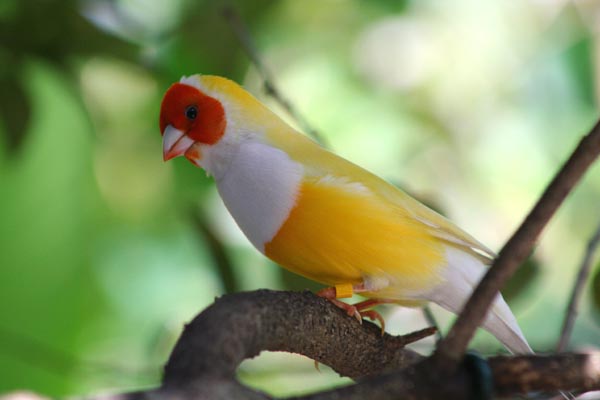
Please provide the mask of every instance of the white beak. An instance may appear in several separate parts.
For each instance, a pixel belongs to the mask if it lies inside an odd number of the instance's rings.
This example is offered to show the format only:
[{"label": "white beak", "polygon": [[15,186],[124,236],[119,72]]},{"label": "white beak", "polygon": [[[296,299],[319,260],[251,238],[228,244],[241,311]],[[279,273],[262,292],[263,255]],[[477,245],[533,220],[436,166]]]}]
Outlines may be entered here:
[{"label": "white beak", "polygon": [[167,125],[164,131],[163,136],[163,158],[165,162],[171,159],[182,155],[194,144],[194,140],[190,138],[182,131],[175,128],[171,125]]}]

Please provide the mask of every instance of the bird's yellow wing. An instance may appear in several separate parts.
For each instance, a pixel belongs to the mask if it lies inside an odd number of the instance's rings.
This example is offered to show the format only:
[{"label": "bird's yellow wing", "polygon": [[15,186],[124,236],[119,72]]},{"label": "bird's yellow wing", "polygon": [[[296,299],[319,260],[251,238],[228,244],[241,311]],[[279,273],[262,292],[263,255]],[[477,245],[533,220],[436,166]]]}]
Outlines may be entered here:
[{"label": "bird's yellow wing", "polygon": [[273,239],[265,245],[265,254],[279,264],[298,274],[329,285],[366,283],[372,291],[377,291],[377,296],[396,299],[411,298],[433,287],[441,281],[440,269],[446,265],[443,245],[423,229],[423,225],[406,212],[405,208],[392,205],[382,199],[361,183],[332,175],[326,175],[320,178],[308,177],[302,182],[294,208]]},{"label": "bird's yellow wing", "polygon": [[[270,131],[269,139],[275,143],[295,160],[305,165],[307,175],[315,177],[321,177],[327,175],[333,175],[339,178],[361,183],[383,201],[387,202],[393,207],[398,207],[404,210],[406,214],[411,216],[430,235],[452,246],[463,250],[479,259],[488,265],[495,256],[494,252],[473,237],[439,214],[424,205],[401,190],[375,175],[356,165],[320,147],[310,139],[286,126],[280,126]],[[282,131],[285,127],[286,131]]]}]

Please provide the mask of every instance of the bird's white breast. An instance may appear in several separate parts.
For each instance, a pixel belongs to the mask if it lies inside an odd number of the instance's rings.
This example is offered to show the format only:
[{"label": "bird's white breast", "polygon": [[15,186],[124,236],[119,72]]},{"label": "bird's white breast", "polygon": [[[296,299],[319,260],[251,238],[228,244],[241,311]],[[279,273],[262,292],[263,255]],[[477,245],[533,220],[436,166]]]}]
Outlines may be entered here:
[{"label": "bird's white breast", "polygon": [[302,165],[292,160],[285,152],[262,143],[250,141],[242,144],[230,163],[225,174],[216,180],[219,193],[224,203],[238,225],[253,245],[260,251],[264,253],[264,245],[272,239],[285,221],[295,204],[303,175]]}]

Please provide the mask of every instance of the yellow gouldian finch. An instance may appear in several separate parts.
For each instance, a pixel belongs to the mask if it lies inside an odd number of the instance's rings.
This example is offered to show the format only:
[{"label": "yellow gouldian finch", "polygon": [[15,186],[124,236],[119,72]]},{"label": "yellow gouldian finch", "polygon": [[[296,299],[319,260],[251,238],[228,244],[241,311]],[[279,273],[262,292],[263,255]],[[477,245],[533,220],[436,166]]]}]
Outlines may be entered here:
[{"label": "yellow gouldian finch", "polygon": [[[378,303],[396,303],[409,306],[421,305],[431,301],[450,311],[458,313],[495,254],[467,233],[391,184],[329,151],[291,127],[254,97],[233,81],[218,76],[194,75],[182,79],[167,90],[161,105],[160,128],[163,139],[163,156],[165,161],[182,155],[214,177],[221,198],[238,225],[252,244],[267,257],[293,272],[330,286],[319,293],[346,310],[350,315],[378,317],[367,309]],[[513,353],[527,353],[531,350],[507,304],[499,293],[482,325]],[[370,299],[353,306],[336,300],[357,293]]]}]

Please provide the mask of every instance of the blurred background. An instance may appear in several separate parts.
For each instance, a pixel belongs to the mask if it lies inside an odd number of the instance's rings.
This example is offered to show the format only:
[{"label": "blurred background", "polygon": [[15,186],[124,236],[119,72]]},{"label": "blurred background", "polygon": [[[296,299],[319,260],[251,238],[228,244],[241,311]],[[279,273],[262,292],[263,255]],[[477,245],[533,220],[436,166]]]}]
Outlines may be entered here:
[{"label": "blurred background", "polygon": [[[209,178],[182,158],[164,164],[157,121],[161,98],[167,87],[182,76],[195,73],[218,74],[237,80],[295,125],[264,89],[264,84],[222,13],[223,2],[192,0],[159,1],[147,0],[1,0],[0,9],[0,393],[24,388],[52,396],[80,395],[133,390],[158,385],[162,367],[184,324],[222,293],[261,288],[284,289],[316,289],[320,286],[285,272],[252,249],[224,209]],[[336,152],[400,186],[444,214],[492,248],[498,250],[527,213],[551,177],[598,116],[600,57],[600,3],[592,0],[463,1],[258,0],[230,2],[248,28],[260,54],[282,92]],[[571,287],[588,240],[600,222],[600,168],[598,164],[591,169],[546,230],[532,260],[523,267],[504,292],[534,350],[549,351],[555,347]],[[305,393],[347,382],[325,368],[316,372],[310,359],[284,354],[265,354],[242,365],[239,372],[242,381],[276,395]],[[570,349],[600,346],[600,266],[597,262],[584,294]],[[427,326],[419,310],[384,307],[390,333],[405,333]],[[473,345],[485,353],[502,351],[496,340],[480,332]],[[445,329],[453,317],[435,307],[432,311]],[[433,339],[414,344],[423,354],[431,351]]]}]

